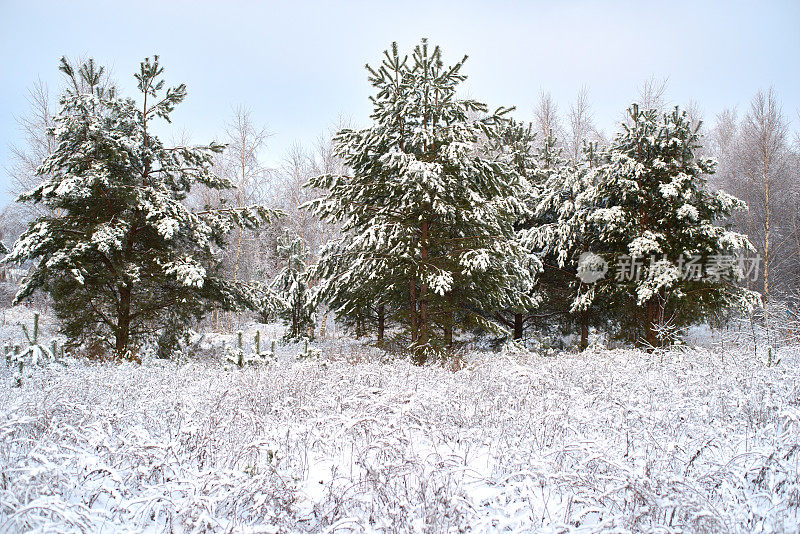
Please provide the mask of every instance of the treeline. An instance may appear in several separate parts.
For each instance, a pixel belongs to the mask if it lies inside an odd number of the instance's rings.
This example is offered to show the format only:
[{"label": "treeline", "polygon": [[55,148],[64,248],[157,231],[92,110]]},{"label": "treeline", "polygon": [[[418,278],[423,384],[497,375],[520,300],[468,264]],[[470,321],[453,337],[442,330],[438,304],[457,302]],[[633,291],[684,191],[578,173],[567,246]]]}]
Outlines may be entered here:
[{"label": "treeline", "polygon": [[[652,348],[673,342],[686,325],[797,298],[800,269],[800,224],[797,138],[793,140],[773,90],[757,94],[741,121],[733,111],[723,112],[706,135],[695,104],[683,109],[664,106],[664,85],[649,81],[610,140],[593,125],[586,91],[582,91],[562,122],[552,98],[543,94],[532,122],[512,120],[513,109],[490,110],[484,103],[458,96],[466,57],[448,66],[440,49],[423,41],[407,55],[392,46],[379,66],[367,68],[374,93],[370,128],[340,128],[332,139],[320,138],[310,150],[295,146],[280,169],[265,168],[261,156],[269,135],[240,107],[225,133],[226,148],[165,146],[147,130],[147,121],[168,115],[172,108],[148,111],[147,104],[125,110],[124,136],[140,130],[136,143],[98,152],[103,136],[85,136],[87,121],[117,140],[124,106],[103,71],[87,61],[78,69],[61,65],[72,81],[56,116],[50,113],[49,95],[41,85],[31,93],[35,111],[26,121],[27,145],[16,149],[15,185],[40,193],[23,197],[31,224],[7,259],[33,265],[23,296],[40,289],[51,295],[62,318],[82,316],[72,334],[76,339],[107,336],[120,353],[136,343],[119,341],[123,325],[139,319],[141,324],[127,334],[138,341],[187,328],[194,321],[210,321],[213,328],[231,328],[244,308],[267,320],[283,317],[290,337],[311,337],[332,318],[382,343],[390,334],[422,363],[432,354],[454,348],[461,334],[488,332],[523,340],[534,331],[555,337],[574,333],[582,350],[592,330]],[[160,69],[137,73],[141,94],[164,99]],[[81,271],[85,262],[108,266],[95,282],[108,290],[105,301],[93,290],[79,303],[75,296],[91,286],[91,273]],[[123,183],[114,217],[101,207],[115,178]],[[97,162],[68,164],[70,146],[83,155],[93,147]],[[128,222],[115,228],[117,240],[99,239],[96,232],[122,217]],[[123,307],[119,298],[135,285],[139,296]],[[126,191],[133,186],[150,190],[151,197],[130,197]],[[63,184],[85,183],[78,198]],[[96,218],[86,222],[87,206],[96,202]],[[3,220],[7,235],[21,232],[9,226],[8,208]],[[211,236],[204,250],[193,249],[204,234]],[[179,105],[186,90],[166,94]],[[170,209],[154,209],[153,198],[160,198]],[[153,231],[148,240],[137,237],[145,226]],[[34,246],[37,238],[49,241],[49,249]],[[174,302],[193,301],[183,312]],[[126,235],[135,252],[125,250]]]},{"label": "treeline", "polygon": [[[328,192],[307,206],[322,218],[343,223],[343,237],[329,244],[313,272],[319,277],[321,299],[332,304],[341,316],[378,323],[379,338],[387,319],[401,326],[421,362],[431,353],[453,345],[453,330],[496,330],[497,323],[512,327],[515,338],[524,338],[526,326],[539,319],[540,326],[580,327],[581,347],[586,348],[590,326],[608,329],[636,343],[653,347],[664,344],[677,329],[729,307],[747,308],[757,303],[757,296],[740,285],[743,274],[737,259],[751,247],[746,237],[725,228],[723,222],[744,204],[722,192],[710,192],[705,180],[716,171],[714,161],[701,156],[698,129],[686,112],[676,109],[664,113],[632,105],[622,131],[606,146],[579,135],[572,138],[572,150],[563,150],[550,103],[543,102],[544,130],[538,140],[532,124],[514,122],[503,108],[490,113],[484,104],[456,96],[464,60],[445,67],[440,49],[421,42],[408,57],[393,47],[378,68],[368,68],[374,89],[373,127],[362,130],[344,130],[336,137],[337,151],[350,173],[316,177],[310,184]],[[696,263],[700,271],[686,272],[687,261]]]}]

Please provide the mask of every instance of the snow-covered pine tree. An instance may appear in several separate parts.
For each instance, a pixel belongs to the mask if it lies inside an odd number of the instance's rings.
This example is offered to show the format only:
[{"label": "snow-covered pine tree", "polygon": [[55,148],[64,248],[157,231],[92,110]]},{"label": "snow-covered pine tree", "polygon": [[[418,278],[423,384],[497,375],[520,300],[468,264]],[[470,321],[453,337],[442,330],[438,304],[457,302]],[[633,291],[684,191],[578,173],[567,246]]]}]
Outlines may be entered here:
[{"label": "snow-covered pine tree", "polygon": [[391,304],[403,301],[406,293],[386,287],[386,281],[395,276],[388,268],[380,274],[376,272],[364,273],[359,270],[350,268],[340,259],[349,255],[352,248],[352,242],[357,236],[350,232],[327,244],[323,249],[321,260],[312,267],[312,278],[320,280],[315,296],[319,305],[324,302],[335,312],[337,320],[352,329],[357,338],[366,335],[369,326],[374,327],[378,344],[383,342],[387,324],[391,324],[398,310]]},{"label": "snow-covered pine tree", "polygon": [[[50,293],[66,334],[75,342],[94,335],[108,342],[119,357],[133,357],[132,344],[164,327],[165,319],[174,327],[177,317],[185,324],[216,305],[230,310],[253,305],[255,299],[249,286],[220,278],[218,251],[224,244],[224,236],[236,225],[254,226],[276,214],[261,207],[192,211],[183,202],[194,183],[214,189],[232,188],[229,182],[214,175],[211,169],[213,155],[224,148],[220,145],[166,147],[153,132],[154,119],[170,120],[171,111],[186,97],[185,84],[165,90],[157,55],[153,60],[145,59],[135,77],[143,100],[138,104],[131,98],[121,98],[98,85],[102,71],[83,67],[76,70],[63,58],[60,68],[76,90],[64,93],[52,133],[59,144],[55,152],[44,160],[38,171],[44,182],[21,197],[17,201],[40,203],[52,209],[32,223],[5,258],[5,262],[35,262],[14,300],[18,303],[38,289]],[[82,82],[90,86],[90,91],[77,91]]]},{"label": "snow-covered pine tree", "polygon": [[304,337],[313,338],[316,319],[316,308],[310,285],[309,269],[307,263],[307,254],[304,247],[304,243],[300,236],[290,234],[288,230],[278,240],[278,257],[285,259],[286,264],[278,274],[273,284],[273,289],[282,304],[279,314],[288,324],[289,328],[285,339],[299,339]]},{"label": "snow-covered pine tree", "polygon": [[327,277],[345,275],[352,280],[367,279],[378,292],[376,301],[386,295],[400,300],[392,303],[405,311],[399,315],[411,339],[411,345],[421,364],[431,350],[451,344],[455,324],[466,315],[485,323],[481,314],[511,307],[528,296],[518,288],[528,288],[533,282],[532,270],[523,267],[530,257],[514,239],[513,221],[524,207],[516,196],[520,178],[502,161],[478,154],[478,144],[482,136],[493,137],[507,110],[501,109],[478,120],[472,117],[487,111],[484,103],[456,97],[456,88],[466,77],[461,73],[466,57],[452,66],[444,67],[440,47],[430,47],[424,39],[409,56],[399,54],[395,43],[378,68],[367,66],[370,81],[374,87],[372,126],[361,131],[341,130],[337,136],[337,153],[352,172],[350,176],[326,175],[311,180],[310,186],[329,190],[328,194],[310,204],[321,217],[342,221],[343,232],[350,235],[346,249],[333,246],[321,260],[328,263]]},{"label": "snow-covered pine tree", "polygon": [[[685,113],[677,109],[660,117],[655,110],[641,110],[634,104],[629,110],[629,120],[610,148],[608,161],[595,174],[595,203],[598,207],[590,217],[599,241],[609,253],[606,257],[617,270],[599,284],[619,305],[616,311],[624,329],[636,334],[636,340],[654,348],[662,343],[664,327],[681,327],[696,321],[721,308],[752,305],[756,296],[737,285],[742,273],[736,261],[729,261],[738,253],[752,248],[747,238],[714,223],[727,218],[733,210],[745,209],[744,203],[722,191],[710,192],[706,185],[706,177],[715,171],[715,160],[697,157],[699,145],[699,125],[693,128]],[[705,268],[701,271],[687,271],[688,261]]]},{"label": "snow-covered pine tree", "polygon": [[580,260],[590,253],[596,253],[601,245],[589,220],[595,208],[594,177],[600,158],[596,144],[587,144],[584,148],[583,157],[577,161],[560,159],[551,135],[539,153],[542,164],[539,180],[538,194],[534,211],[537,224],[531,226],[527,233],[526,238],[533,249],[540,251],[544,258],[545,267],[542,279],[543,291],[547,294],[548,306],[574,318],[580,327],[580,351],[588,347],[588,333],[590,321],[590,309],[596,297],[594,283],[585,283],[577,276]]},{"label": "snow-covered pine tree", "polygon": [[[521,123],[511,119],[499,128],[497,137],[488,141],[488,152],[505,162],[520,178],[519,189],[516,194],[522,201],[525,210],[521,210],[513,224],[516,240],[529,244],[528,232],[531,227],[538,224],[534,216],[536,201],[538,195],[539,167],[538,159],[539,151],[535,144],[536,134],[531,123]],[[530,293],[531,300],[518,301],[516,307],[497,311],[495,317],[500,323],[512,330],[513,339],[522,340],[525,328],[534,317],[531,313],[531,306],[539,297]],[[535,276],[542,272],[542,265],[538,258],[531,258],[529,265],[534,271],[531,275]]]}]

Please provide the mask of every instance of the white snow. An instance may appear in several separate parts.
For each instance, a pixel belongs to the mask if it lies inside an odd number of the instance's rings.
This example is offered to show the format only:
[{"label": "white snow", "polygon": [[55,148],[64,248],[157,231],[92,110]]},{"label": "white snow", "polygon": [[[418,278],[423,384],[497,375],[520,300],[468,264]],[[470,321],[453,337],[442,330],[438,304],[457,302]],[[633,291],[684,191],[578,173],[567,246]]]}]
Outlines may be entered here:
[{"label": "white snow", "polygon": [[[468,354],[458,372],[441,366],[418,367],[403,361],[385,362],[379,350],[346,339],[315,344],[324,353],[321,361],[295,361],[300,345],[280,345],[277,364],[224,371],[219,350],[214,356],[181,363],[147,360],[142,366],[78,362],[39,369],[19,388],[11,388],[11,368],[0,366],[0,531],[77,532],[501,532],[720,532],[780,532],[798,529],[800,432],[799,350],[780,349],[781,364],[767,368],[746,343],[740,347],[730,338],[723,351],[700,348],[649,354],[633,350],[600,350],[544,357],[524,351]],[[223,338],[210,336],[204,346],[217,347]],[[13,313],[0,333],[12,334]],[[44,334],[52,325],[43,319]]]},{"label": "white snow", "polygon": [[164,271],[168,276],[174,276],[178,282],[187,287],[193,287],[202,288],[204,284],[206,276],[206,269],[191,257],[186,256],[175,261],[168,262],[163,265]]},{"label": "white snow", "polygon": [[691,221],[697,221],[699,217],[699,213],[696,207],[692,206],[691,204],[685,203],[679,209],[677,213],[679,219],[687,219]]},{"label": "white snow", "polygon": [[629,252],[632,257],[645,257],[654,253],[658,253],[662,251],[660,241],[664,240],[663,234],[657,233],[647,230],[642,235],[635,238],[628,245]]}]

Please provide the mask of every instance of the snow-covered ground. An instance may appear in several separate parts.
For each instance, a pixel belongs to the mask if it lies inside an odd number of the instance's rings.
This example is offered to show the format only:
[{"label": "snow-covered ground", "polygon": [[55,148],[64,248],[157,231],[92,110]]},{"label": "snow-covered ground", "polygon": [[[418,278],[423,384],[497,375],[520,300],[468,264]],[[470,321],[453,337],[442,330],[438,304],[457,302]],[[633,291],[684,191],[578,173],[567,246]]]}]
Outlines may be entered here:
[{"label": "snow-covered ground", "polygon": [[[277,364],[228,370],[213,356],[178,363],[148,360],[141,366],[76,362],[39,369],[19,388],[12,388],[12,371],[0,363],[0,532],[597,532],[796,532],[800,527],[800,350],[782,348],[780,365],[768,368],[746,348],[727,347],[725,356],[702,348],[656,354],[624,349],[559,355],[472,353],[461,370],[381,362],[380,351],[353,341],[322,343],[323,361],[295,361],[299,346],[281,346]],[[5,335],[17,316],[3,317]],[[205,349],[219,344],[212,336]]]}]

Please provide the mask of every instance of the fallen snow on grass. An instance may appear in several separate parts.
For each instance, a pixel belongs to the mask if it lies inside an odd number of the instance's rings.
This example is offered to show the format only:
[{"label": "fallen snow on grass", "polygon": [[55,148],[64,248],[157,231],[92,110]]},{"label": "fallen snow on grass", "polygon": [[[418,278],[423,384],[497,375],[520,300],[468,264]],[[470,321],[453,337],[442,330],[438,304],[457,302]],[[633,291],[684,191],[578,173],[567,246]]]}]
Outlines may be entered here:
[{"label": "fallen snow on grass", "polygon": [[0,366],[0,531],[79,532],[460,532],[730,531],[751,532],[797,531],[800,520],[800,392],[798,351],[785,349],[779,366],[769,368],[743,351],[720,356],[702,349],[651,355],[629,349],[557,356],[473,354],[464,369],[454,372],[438,366],[419,368],[405,362],[381,363],[373,357],[297,362],[286,356],[273,365],[230,370],[213,361],[181,363],[150,361],[141,366],[80,363],[37,370],[20,388],[11,388],[11,370]]}]

